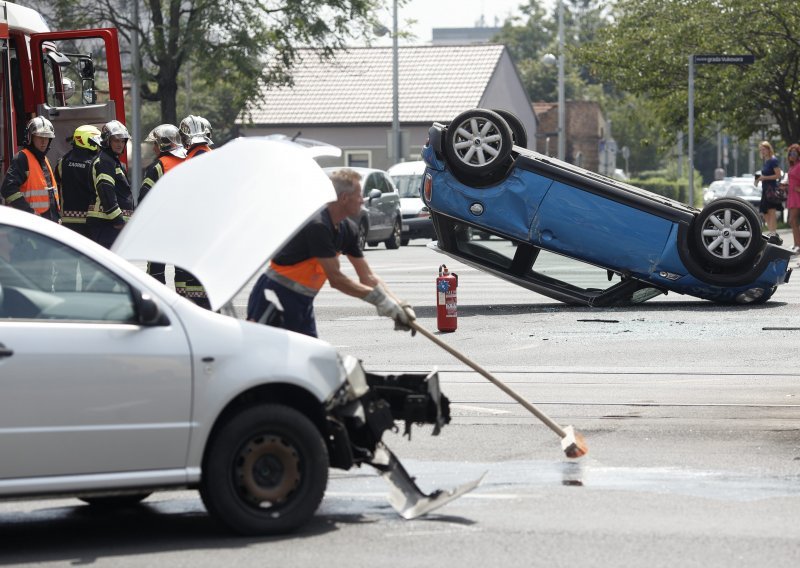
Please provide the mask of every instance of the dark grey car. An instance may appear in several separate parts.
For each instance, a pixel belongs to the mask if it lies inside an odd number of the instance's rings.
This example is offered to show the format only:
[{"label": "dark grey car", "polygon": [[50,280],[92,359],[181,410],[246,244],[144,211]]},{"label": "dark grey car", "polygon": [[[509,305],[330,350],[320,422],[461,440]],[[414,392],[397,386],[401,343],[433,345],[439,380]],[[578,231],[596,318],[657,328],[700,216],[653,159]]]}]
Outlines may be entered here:
[{"label": "dark grey car", "polygon": [[[401,236],[402,220],[399,194],[392,180],[385,171],[376,169],[355,167],[351,169],[357,172],[361,177],[363,204],[360,214],[352,219],[358,224],[359,238],[359,245],[362,250],[368,246],[377,246],[380,242],[384,242],[387,249],[398,249],[401,244]],[[339,167],[330,167],[323,170],[329,175],[343,168]]]}]

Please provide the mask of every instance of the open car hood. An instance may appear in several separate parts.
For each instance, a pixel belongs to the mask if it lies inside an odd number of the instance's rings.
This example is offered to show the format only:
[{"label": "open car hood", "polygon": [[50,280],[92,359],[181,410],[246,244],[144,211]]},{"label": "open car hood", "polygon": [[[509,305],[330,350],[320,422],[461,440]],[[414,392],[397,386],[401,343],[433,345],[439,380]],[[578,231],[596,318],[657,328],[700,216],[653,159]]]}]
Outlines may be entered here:
[{"label": "open car hood", "polygon": [[112,250],[128,260],[144,260],[175,265],[190,271],[204,285],[212,310],[217,310],[231,300],[277,250],[293,236],[315,212],[336,198],[332,183],[312,157],[323,155],[337,156],[338,148],[322,146],[305,148],[299,145],[256,137],[236,139],[220,148],[189,160],[165,174],[135,212],[113,245]]}]

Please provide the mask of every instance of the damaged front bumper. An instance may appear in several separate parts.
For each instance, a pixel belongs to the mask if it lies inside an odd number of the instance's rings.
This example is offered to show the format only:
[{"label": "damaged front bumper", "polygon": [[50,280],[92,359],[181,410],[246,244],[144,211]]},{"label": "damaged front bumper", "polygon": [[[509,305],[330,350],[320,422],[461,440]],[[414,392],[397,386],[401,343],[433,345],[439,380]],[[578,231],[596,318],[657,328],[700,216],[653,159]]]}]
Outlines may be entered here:
[{"label": "damaged front bumper", "polygon": [[450,422],[449,401],[440,389],[438,371],[427,374],[380,375],[366,372],[359,361],[352,357],[345,357],[343,363],[348,380],[327,403],[328,448],[331,466],[345,470],[364,464],[374,467],[391,486],[389,501],[398,513],[406,519],[412,519],[438,508],[477,487],[483,477],[450,490],[437,490],[429,494],[423,493],[396,457],[381,439],[385,431],[397,429],[395,421],[405,422],[404,434],[410,438],[413,423],[433,425],[432,435],[438,435],[444,425]]}]

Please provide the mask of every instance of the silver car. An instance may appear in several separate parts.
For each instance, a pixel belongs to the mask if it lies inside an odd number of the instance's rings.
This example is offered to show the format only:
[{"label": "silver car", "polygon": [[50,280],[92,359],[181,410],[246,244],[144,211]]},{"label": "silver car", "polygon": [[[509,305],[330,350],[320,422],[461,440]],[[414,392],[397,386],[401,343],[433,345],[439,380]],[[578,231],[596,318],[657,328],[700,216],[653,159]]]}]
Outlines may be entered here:
[{"label": "silver car", "polygon": [[[401,245],[402,217],[401,213],[400,196],[391,178],[385,171],[376,169],[355,167],[351,169],[360,174],[363,202],[362,209],[358,217],[353,219],[358,226],[359,246],[363,250],[368,246],[377,246],[380,242],[384,243],[387,249],[398,249]],[[342,168],[330,167],[323,170],[329,175]]]},{"label": "silver car", "polygon": [[[0,499],[74,495],[89,503],[108,507],[136,503],[155,491],[174,488],[197,488],[210,514],[239,534],[281,533],[299,527],[314,514],[325,492],[329,467],[347,469],[364,464],[373,465],[394,487],[394,507],[408,519],[444,504],[476,485],[468,484],[452,492],[423,495],[380,438],[398,420],[433,424],[435,434],[449,421],[448,400],[440,393],[437,373],[384,376],[368,373],[354,357],[340,355],[328,342],[198,308],[120,256],[174,263],[190,270],[204,283],[213,310],[222,309],[274,250],[291,237],[298,223],[336,196],[328,179],[312,159],[285,145],[254,140],[233,143],[172,170],[162,178],[120,236],[112,252],[59,225],[7,207],[0,207],[0,453]],[[221,165],[235,159],[268,161],[273,186],[246,183],[226,186],[237,197],[203,213],[219,186]],[[183,214],[169,226],[163,219],[179,208]],[[175,241],[169,234],[191,234],[194,238]],[[241,247],[242,240],[262,243],[264,247]]]}]

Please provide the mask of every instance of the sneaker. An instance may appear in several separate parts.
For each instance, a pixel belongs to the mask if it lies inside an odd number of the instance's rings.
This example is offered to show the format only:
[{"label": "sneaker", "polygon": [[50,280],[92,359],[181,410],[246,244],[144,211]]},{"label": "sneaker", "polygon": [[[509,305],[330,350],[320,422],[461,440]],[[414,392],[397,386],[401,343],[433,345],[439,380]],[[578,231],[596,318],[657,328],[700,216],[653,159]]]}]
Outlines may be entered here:
[{"label": "sneaker", "polygon": [[769,234],[767,239],[768,243],[773,244],[775,244],[779,246],[783,244],[783,240],[780,237],[780,236],[775,233],[770,233],[772,234]]},{"label": "sneaker", "polygon": [[792,249],[791,249],[794,255],[799,255],[800,253],[800,246],[795,245]]}]

